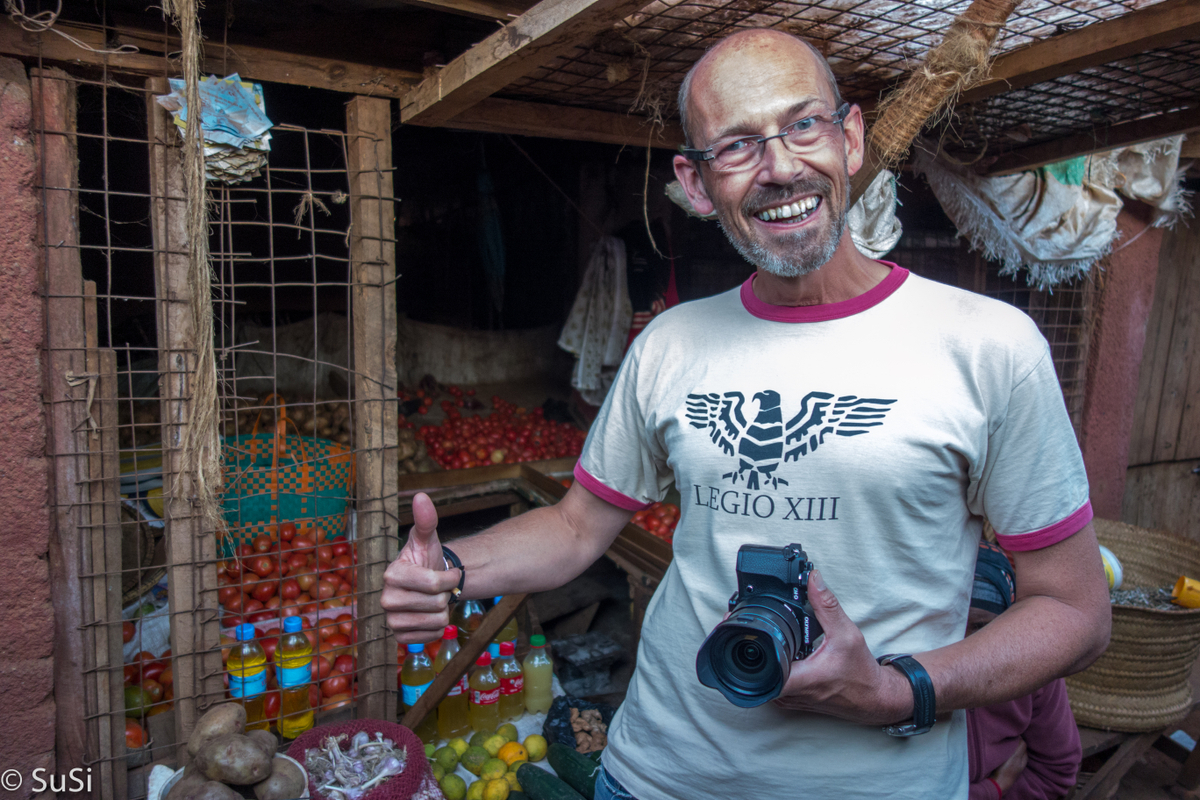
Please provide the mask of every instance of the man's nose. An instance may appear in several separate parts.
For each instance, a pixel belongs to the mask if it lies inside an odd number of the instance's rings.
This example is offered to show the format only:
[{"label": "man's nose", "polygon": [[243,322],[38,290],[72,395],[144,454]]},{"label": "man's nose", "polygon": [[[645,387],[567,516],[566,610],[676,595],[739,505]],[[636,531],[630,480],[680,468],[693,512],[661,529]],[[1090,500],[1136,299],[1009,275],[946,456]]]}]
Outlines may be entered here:
[{"label": "man's nose", "polygon": [[790,183],[798,173],[805,171],[806,166],[801,157],[787,148],[782,137],[776,136],[765,140],[760,147],[764,148],[759,169],[759,178],[766,182],[780,184]]}]

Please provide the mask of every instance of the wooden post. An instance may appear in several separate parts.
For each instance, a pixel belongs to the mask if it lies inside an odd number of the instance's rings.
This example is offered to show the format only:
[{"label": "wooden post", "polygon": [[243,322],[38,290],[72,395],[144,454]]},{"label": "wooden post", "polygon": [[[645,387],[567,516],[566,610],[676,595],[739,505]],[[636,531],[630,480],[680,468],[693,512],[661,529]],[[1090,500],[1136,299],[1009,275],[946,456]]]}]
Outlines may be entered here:
[{"label": "wooden post", "polygon": [[396,366],[397,327],[395,293],[395,256],[390,101],[378,98],[354,97],[347,106],[347,154],[351,201],[351,263],[354,363],[358,584],[362,591],[357,603],[360,716],[390,720],[396,719],[396,649],[380,603],[384,570],[398,549],[398,412]]},{"label": "wooden post", "polygon": [[188,243],[186,231],[186,199],[178,132],[168,113],[154,102],[153,96],[170,92],[166,78],[148,79],[146,100],[150,157],[151,223],[154,244],[162,435],[163,500],[167,556],[175,699],[176,739],[179,763],[188,761],[185,744],[199,716],[209,704],[224,699],[219,642],[219,611],[216,598],[216,535],[204,530],[197,506],[193,504],[192,476],[185,472],[181,450],[188,415],[196,361],[196,341],[189,303],[192,290],[188,282]]},{"label": "wooden post", "polygon": [[[88,381],[73,386],[67,381],[87,374],[83,312],[83,281],[79,255],[77,150],[75,82],[58,69],[31,70],[33,125],[38,148],[43,208],[39,226],[47,316],[45,391],[50,450],[54,532],[50,542],[49,564],[54,612],[54,687],[56,706],[56,761],[60,765],[82,766],[86,755],[99,753],[96,730],[87,736],[82,630],[84,607],[80,581],[82,530],[87,530],[87,433],[79,428],[88,391]],[[111,763],[103,764],[102,771],[111,773]],[[97,749],[88,749],[89,737]]]}]

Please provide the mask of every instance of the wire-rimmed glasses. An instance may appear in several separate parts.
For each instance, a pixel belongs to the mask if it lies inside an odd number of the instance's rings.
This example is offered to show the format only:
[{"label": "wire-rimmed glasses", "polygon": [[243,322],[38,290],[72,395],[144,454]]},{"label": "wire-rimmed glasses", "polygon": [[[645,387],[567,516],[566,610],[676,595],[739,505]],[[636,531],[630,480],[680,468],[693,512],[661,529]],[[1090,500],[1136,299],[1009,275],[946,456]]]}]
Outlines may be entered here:
[{"label": "wire-rimmed glasses", "polygon": [[829,116],[813,115],[796,121],[783,128],[779,133],[771,136],[749,136],[718,143],[706,149],[679,148],[680,153],[689,160],[707,163],[713,171],[729,171],[753,167],[761,161],[766,149],[766,143],[773,139],[781,139],[787,149],[793,153],[800,154],[813,150],[835,127],[841,124],[849,113],[850,105],[844,102],[835,113]]}]

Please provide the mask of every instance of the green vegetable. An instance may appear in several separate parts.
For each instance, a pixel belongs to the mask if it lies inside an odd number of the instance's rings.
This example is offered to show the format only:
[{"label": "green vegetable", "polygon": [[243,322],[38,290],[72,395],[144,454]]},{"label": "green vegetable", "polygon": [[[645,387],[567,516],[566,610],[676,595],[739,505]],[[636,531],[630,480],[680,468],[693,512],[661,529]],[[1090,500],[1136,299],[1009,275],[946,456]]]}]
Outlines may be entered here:
[{"label": "green vegetable", "polygon": [[136,686],[130,686],[124,688],[125,712],[126,717],[138,718],[143,717],[147,709],[153,702],[149,695],[140,687]]},{"label": "green vegetable", "polygon": [[552,775],[547,771],[531,764],[525,764],[517,769],[517,778],[525,793],[531,800],[585,800],[582,796],[570,786]]},{"label": "green vegetable", "polygon": [[547,760],[560,778],[585,797],[594,797],[596,780],[600,766],[588,756],[578,753],[575,749],[558,742],[550,743],[547,753]]}]

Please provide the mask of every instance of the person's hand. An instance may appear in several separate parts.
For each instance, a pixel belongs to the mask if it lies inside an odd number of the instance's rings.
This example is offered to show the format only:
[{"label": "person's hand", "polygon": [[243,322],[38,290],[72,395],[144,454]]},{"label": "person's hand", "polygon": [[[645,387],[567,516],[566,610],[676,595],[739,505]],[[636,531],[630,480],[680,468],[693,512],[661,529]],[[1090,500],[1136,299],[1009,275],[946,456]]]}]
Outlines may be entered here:
[{"label": "person's hand", "polygon": [[894,667],[881,667],[871,653],[859,628],[848,618],[834,594],[824,583],[819,570],[813,569],[809,582],[808,597],[817,619],[824,631],[824,639],[808,658],[791,664],[790,673],[781,693],[773,702],[780,708],[821,713],[865,724],[890,725],[910,718],[913,712],[913,696],[909,681]]},{"label": "person's hand", "polygon": [[1028,762],[1027,746],[1025,740],[1019,738],[1017,748],[1011,756],[988,776],[997,783],[1003,796],[1014,784],[1026,767]]},{"label": "person's hand", "polygon": [[429,642],[441,638],[444,628],[449,622],[449,591],[457,586],[460,574],[457,569],[446,570],[437,530],[437,515],[432,500],[424,493],[418,493],[413,500],[414,524],[404,547],[385,571],[381,600],[387,622],[398,642],[404,644]]}]

